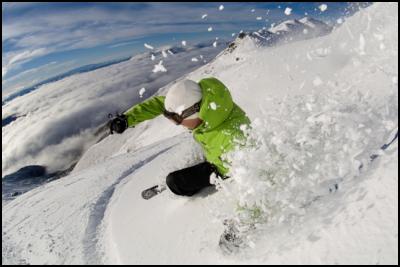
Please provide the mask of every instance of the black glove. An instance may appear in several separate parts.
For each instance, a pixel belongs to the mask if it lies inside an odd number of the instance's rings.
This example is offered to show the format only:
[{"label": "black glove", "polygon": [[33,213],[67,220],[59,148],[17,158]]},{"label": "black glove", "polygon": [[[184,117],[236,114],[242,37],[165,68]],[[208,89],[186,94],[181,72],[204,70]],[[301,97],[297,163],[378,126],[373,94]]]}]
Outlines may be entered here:
[{"label": "black glove", "polygon": [[120,134],[122,133],[127,129],[128,125],[127,119],[125,115],[123,114],[119,115],[117,115],[117,117],[112,120],[110,126],[110,131],[112,135],[114,131],[115,132]]}]

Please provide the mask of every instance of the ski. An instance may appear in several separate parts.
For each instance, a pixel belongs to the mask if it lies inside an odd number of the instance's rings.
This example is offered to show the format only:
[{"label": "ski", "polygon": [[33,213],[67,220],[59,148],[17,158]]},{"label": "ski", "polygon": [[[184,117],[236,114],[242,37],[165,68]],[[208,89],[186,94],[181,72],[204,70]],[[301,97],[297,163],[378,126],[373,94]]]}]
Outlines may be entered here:
[{"label": "ski", "polygon": [[166,188],[166,186],[164,185],[156,185],[144,190],[143,190],[141,194],[143,198],[147,200],[159,194],[165,190]]}]

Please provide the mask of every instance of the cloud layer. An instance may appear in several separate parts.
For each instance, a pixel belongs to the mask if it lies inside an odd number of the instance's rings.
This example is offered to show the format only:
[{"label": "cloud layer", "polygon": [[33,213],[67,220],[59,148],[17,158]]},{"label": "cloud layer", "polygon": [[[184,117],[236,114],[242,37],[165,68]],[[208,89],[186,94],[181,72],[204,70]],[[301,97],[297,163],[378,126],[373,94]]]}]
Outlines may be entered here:
[{"label": "cloud layer", "polygon": [[[15,114],[20,118],[2,128],[2,169],[4,175],[27,165],[44,165],[49,167],[49,171],[64,169],[68,167],[79,158],[84,151],[96,141],[94,134],[103,123],[107,121],[107,113],[123,112],[134,104],[148,97],[170,82],[202,65],[204,61],[192,62],[191,58],[201,55],[206,62],[212,59],[223,47],[216,48],[210,45],[200,48],[187,47],[187,50],[164,57],[160,52],[156,53],[155,60],[151,60],[150,53],[145,53],[134,57],[130,60],[104,68],[89,72],[75,75],[56,82],[44,85],[38,90],[26,95],[19,97],[3,106],[3,118]],[[161,59],[167,72],[152,73],[152,69]],[[141,88],[145,88],[145,92],[140,94]]]}]

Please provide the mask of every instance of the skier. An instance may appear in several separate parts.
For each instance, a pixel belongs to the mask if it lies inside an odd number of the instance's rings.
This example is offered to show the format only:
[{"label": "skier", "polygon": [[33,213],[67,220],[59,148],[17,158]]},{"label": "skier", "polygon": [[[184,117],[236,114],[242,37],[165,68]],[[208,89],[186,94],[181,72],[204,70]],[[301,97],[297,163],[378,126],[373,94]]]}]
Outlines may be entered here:
[{"label": "skier", "polygon": [[152,119],[162,114],[177,125],[181,125],[191,130],[195,139],[204,150],[206,161],[200,164],[170,173],[166,178],[166,184],[172,192],[178,195],[191,196],[202,189],[211,185],[209,179],[212,172],[224,179],[228,171],[227,163],[222,159],[222,155],[235,148],[238,140],[246,140],[242,125],[249,125],[250,121],[243,110],[233,102],[230,92],[222,82],[215,78],[204,78],[197,83],[188,79],[175,83],[169,90],[166,96],[156,96],[132,107],[128,111],[112,120],[110,126],[111,133],[122,133],[129,127],[133,127],[144,121]]}]

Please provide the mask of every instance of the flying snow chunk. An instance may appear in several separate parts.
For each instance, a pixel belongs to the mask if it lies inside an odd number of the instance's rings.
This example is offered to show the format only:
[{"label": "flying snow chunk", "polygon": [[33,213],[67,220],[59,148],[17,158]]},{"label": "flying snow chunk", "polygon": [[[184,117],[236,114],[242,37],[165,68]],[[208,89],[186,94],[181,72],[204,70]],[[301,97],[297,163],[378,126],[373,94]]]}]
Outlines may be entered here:
[{"label": "flying snow chunk", "polygon": [[155,59],[155,58],[154,54],[151,54],[151,60],[154,61]]},{"label": "flying snow chunk", "polygon": [[194,58],[191,59],[192,62],[198,62],[198,59],[194,57]]},{"label": "flying snow chunk", "polygon": [[313,59],[309,53],[307,52],[306,56],[309,61],[312,61]]},{"label": "flying snow chunk", "polygon": [[284,12],[286,15],[290,15],[292,10],[291,8],[287,7],[286,8]]},{"label": "flying snow chunk", "polygon": [[181,42],[183,46],[187,46],[185,45],[187,44],[185,40],[184,40]]},{"label": "flying snow chunk", "polygon": [[341,18],[337,19],[337,23],[340,24],[344,23],[343,22],[343,20],[344,19]]},{"label": "flying snow chunk", "polygon": [[155,65],[152,71],[155,73],[160,72],[165,72],[168,70],[162,65],[163,63],[162,59],[157,65]]},{"label": "flying snow chunk", "polygon": [[145,93],[146,89],[145,88],[141,88],[139,92],[140,97],[142,98],[144,93]]},{"label": "flying snow chunk", "polygon": [[214,110],[218,109],[217,108],[217,106],[215,102],[211,102],[210,104],[210,108]]},{"label": "flying snow chunk", "polygon": [[222,5],[219,6],[219,11],[222,11],[224,8],[224,6]]},{"label": "flying snow chunk", "polygon": [[208,30],[210,32],[214,29],[211,27],[209,27]]},{"label": "flying snow chunk", "polygon": [[325,12],[323,11],[327,10],[328,6],[325,4],[321,4],[319,7],[319,10],[320,8],[321,12]]},{"label": "flying snow chunk", "polygon": [[255,11],[255,9],[251,9],[251,12],[254,13]]},{"label": "flying snow chunk", "polygon": [[316,76],[314,80],[313,81],[314,86],[321,86],[319,85],[323,84],[323,82],[319,76]]},{"label": "flying snow chunk", "polygon": [[164,58],[167,58],[168,56],[166,52],[164,51],[166,50],[162,50],[162,54]]},{"label": "flying snow chunk", "polygon": [[231,36],[234,37],[235,35],[235,33],[232,33]]},{"label": "flying snow chunk", "polygon": [[262,17],[256,17],[256,20],[262,20]]},{"label": "flying snow chunk", "polygon": [[204,19],[209,15],[207,14],[203,14],[201,18]]},{"label": "flying snow chunk", "polygon": [[154,47],[150,45],[149,45],[146,43],[144,44],[145,48],[153,50],[151,49],[154,49]]},{"label": "flying snow chunk", "polygon": [[213,43],[213,47],[217,47],[217,41],[216,41],[214,42]]}]

